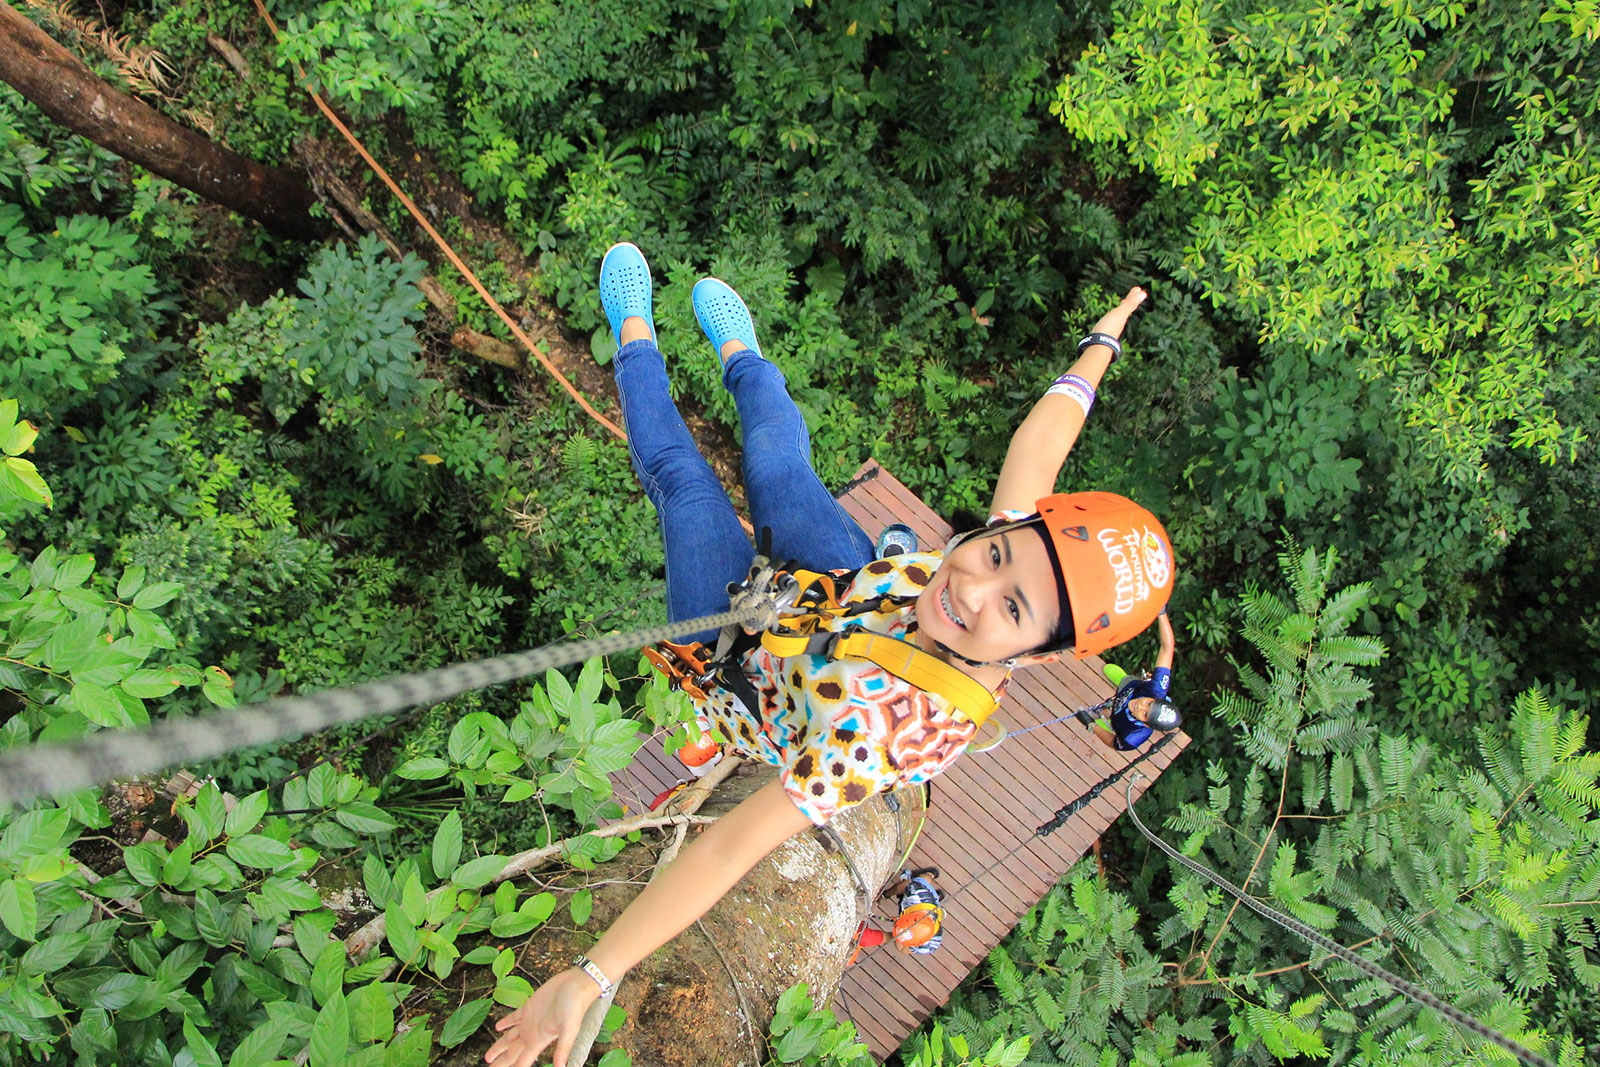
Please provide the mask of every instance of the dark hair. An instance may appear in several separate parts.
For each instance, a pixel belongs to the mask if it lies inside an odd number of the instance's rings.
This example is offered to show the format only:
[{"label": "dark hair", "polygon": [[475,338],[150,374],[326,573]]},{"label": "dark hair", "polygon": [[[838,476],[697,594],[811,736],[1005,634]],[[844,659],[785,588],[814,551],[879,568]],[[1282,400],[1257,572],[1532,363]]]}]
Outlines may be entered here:
[{"label": "dark hair", "polygon": [[1050,638],[1036,652],[1055,652],[1070,649],[1076,644],[1074,623],[1063,570],[1054,542],[1043,522],[1030,523],[1030,528],[1035,530],[1041,538],[1051,565],[1056,585],[1059,615],[1055,628]]}]

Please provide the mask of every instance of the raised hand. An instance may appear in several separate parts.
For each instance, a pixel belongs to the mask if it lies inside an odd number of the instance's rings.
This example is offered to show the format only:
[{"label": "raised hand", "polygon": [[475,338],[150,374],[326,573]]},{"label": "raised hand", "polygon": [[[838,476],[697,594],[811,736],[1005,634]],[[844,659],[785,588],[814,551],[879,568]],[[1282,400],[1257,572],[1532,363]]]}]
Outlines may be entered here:
[{"label": "raised hand", "polygon": [[1131,288],[1118,305],[1102,317],[1092,328],[1092,332],[1106,333],[1114,337],[1120,338],[1131,315],[1148,297],[1147,292],[1141,287],[1136,286]]}]

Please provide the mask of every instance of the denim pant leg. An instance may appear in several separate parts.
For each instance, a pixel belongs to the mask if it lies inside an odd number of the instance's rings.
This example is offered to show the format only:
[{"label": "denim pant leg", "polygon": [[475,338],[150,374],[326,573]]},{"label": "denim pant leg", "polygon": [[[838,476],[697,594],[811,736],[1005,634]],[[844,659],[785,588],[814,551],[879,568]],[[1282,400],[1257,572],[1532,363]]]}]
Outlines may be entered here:
[{"label": "denim pant leg", "polygon": [[[621,347],[613,363],[633,467],[646,494],[656,510],[665,550],[668,619],[678,621],[724,611],[729,607],[727,584],[746,578],[754,549],[717,477],[706,462],[671,399],[663,357],[652,340],[638,340]],[[691,638],[711,642],[717,631],[706,631]]]},{"label": "denim pant leg", "polygon": [[775,365],[747,349],[728,361],[722,381],[736,401],[743,433],[743,474],[753,525],[759,537],[764,528],[772,530],[774,559],[795,561],[809,569],[859,568],[874,559],[874,543],[840,506],[811,468],[809,435],[803,419],[787,392],[785,378]]}]

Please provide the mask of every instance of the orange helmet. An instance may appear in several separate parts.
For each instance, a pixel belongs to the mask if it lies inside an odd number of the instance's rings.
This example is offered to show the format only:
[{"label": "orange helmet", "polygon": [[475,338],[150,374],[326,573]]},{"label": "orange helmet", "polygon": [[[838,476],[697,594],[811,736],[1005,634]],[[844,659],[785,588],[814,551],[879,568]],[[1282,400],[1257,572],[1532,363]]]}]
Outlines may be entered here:
[{"label": "orange helmet", "polygon": [[1152,623],[1169,599],[1174,579],[1174,559],[1169,536],[1153,514],[1121,495],[1105,492],[1056,494],[1036,502],[1046,541],[1065,586],[1075,634],[1074,653],[1079,658],[1094,655],[1132,638]]},{"label": "orange helmet", "polygon": [[1160,522],[1150,512],[1124,497],[1110,492],[1081,492],[1048,496],[1036,502],[1037,514],[957,536],[946,547],[947,552],[970,537],[988,535],[1000,529],[1039,525],[1054,566],[1058,583],[1068,605],[1074,637],[1070,647],[1078,659],[1094,655],[1127,641],[1150,625],[1168,601],[1174,578],[1174,560],[1170,539]]},{"label": "orange helmet", "polygon": [[896,948],[903,952],[908,952],[917,947],[925,944],[941,932],[942,908],[932,903],[913,904],[903,910],[894,923],[892,933]]}]

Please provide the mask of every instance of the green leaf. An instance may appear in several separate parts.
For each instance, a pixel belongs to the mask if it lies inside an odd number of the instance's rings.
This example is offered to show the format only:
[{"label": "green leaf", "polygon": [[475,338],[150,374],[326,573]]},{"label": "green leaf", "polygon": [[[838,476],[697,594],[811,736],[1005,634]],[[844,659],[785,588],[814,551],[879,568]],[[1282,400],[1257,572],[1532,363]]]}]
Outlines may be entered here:
[{"label": "green leaf", "polygon": [[353,801],[337,808],[334,813],[335,820],[341,824],[360,833],[373,834],[386,833],[398,828],[398,822],[374,804],[363,801]]},{"label": "green leaf", "polygon": [[554,893],[546,891],[536,894],[524,901],[518,909],[518,913],[532,918],[536,924],[545,922],[553,913],[559,901]]},{"label": "green leaf", "polygon": [[196,1067],[221,1067],[221,1059],[213,1044],[201,1033],[187,1014],[183,1019],[182,1028],[185,1039],[185,1047],[194,1061]]},{"label": "green leaf", "polygon": [[326,1005],[342,990],[345,971],[345,950],[342,942],[328,941],[323,946],[315,962],[310,983],[310,988],[314,1001],[320,1005]]},{"label": "green leaf", "polygon": [[143,587],[134,597],[132,603],[135,608],[151,610],[165,605],[183,591],[183,584],[173,581],[162,581]]},{"label": "green leaf", "polygon": [[232,923],[226,910],[210,890],[203,888],[196,891],[194,917],[196,929],[206,943],[216,947],[224,947],[232,941]]},{"label": "green leaf", "polygon": [[13,862],[51,852],[60,847],[70,829],[71,816],[68,811],[58,808],[43,808],[25,812],[16,817],[0,836],[0,862]]},{"label": "green leaf", "polygon": [[505,865],[506,857],[491,854],[472,860],[456,869],[450,876],[451,883],[462,889],[476,889],[488,884]]},{"label": "green leaf", "polygon": [[132,720],[121,704],[107,688],[87,682],[75,682],[72,691],[72,705],[90,721],[105,727],[118,727],[132,725]]},{"label": "green leaf", "polygon": [[336,991],[322,1008],[312,1029],[309,1047],[309,1067],[342,1067],[350,1042],[350,1022],[348,1005],[342,993]]},{"label": "green leaf", "polygon": [[193,834],[170,851],[163,864],[162,881],[168,885],[175,887],[181,886],[191,870],[194,850]]},{"label": "green leaf", "polygon": [[[433,1035],[429,1027],[415,1024],[412,1029],[394,1040],[385,1051],[384,1067],[428,1067],[432,1048]],[[419,1018],[426,1019],[426,1015]]]},{"label": "green leaf", "polygon": [[393,880],[383,862],[376,853],[369,851],[364,859],[362,868],[363,882],[369,896],[378,908],[385,908],[392,902],[394,894]]},{"label": "green leaf", "polygon": [[591,914],[593,905],[593,892],[585,888],[574,893],[570,901],[569,908],[571,917],[574,924],[581,927],[586,924]]},{"label": "green leaf", "polygon": [[494,991],[493,997],[496,1002],[514,1009],[521,1006],[533,993],[533,988],[527,980],[517,975],[508,975],[498,981]]},{"label": "green leaf", "polygon": [[406,762],[397,768],[395,773],[400,777],[413,780],[429,780],[441,777],[450,772],[450,764],[436,757],[417,757]]},{"label": "green leaf", "polygon": [[228,1062],[228,1067],[262,1067],[276,1060],[288,1030],[288,1023],[273,1018],[255,1029],[235,1048]]},{"label": "green leaf", "polygon": [[384,984],[380,982],[372,982],[349,991],[346,998],[350,1014],[351,1037],[359,1044],[388,1040],[393,1037],[395,1030],[394,1010]]},{"label": "green leaf", "polygon": [[458,865],[463,845],[463,831],[461,817],[457,811],[451,809],[441,822],[433,840],[431,854],[431,861],[435,875],[441,879],[449,878]]},{"label": "green leaf", "polygon": [[632,1060],[630,1054],[622,1048],[613,1048],[605,1053],[598,1062],[597,1067],[632,1067]]},{"label": "green leaf", "polygon": [[58,590],[68,590],[82,585],[94,573],[95,561],[93,555],[85,553],[69,557],[59,562],[51,583],[52,588]]},{"label": "green leaf", "polygon": [[33,463],[18,457],[7,456],[0,464],[0,501],[9,496],[37,503],[42,503],[49,507],[53,506],[53,498],[50,490]]},{"label": "green leaf", "polygon": [[518,937],[532,930],[539,924],[530,917],[514,912],[509,914],[497,916],[490,923],[490,933],[497,938],[511,938]]},{"label": "green leaf", "polygon": [[225,830],[230,839],[243,836],[254,830],[264,816],[269,806],[269,798],[267,792],[263,790],[251,794],[238,801],[232,811],[228,812],[225,821]]},{"label": "green leaf", "polygon": [[169,672],[158,669],[142,669],[133,672],[121,680],[119,684],[123,690],[132,696],[141,699],[154,699],[166,696],[175,690],[178,685]]},{"label": "green leaf", "polygon": [[22,940],[32,941],[37,931],[38,911],[34,889],[30,883],[20,878],[14,878],[0,883],[0,920],[13,935]]},{"label": "green leaf", "polygon": [[78,956],[90,944],[90,935],[83,932],[74,932],[50,936],[31,946],[21,955],[20,966],[23,974],[36,975],[50,974],[63,968]]},{"label": "green leaf", "polygon": [[441,1030],[439,1037],[439,1045],[444,1048],[452,1048],[464,1042],[480,1029],[493,1007],[493,1002],[487,998],[481,998],[464,1003],[450,1015]]},{"label": "green leaf", "polygon": [[225,845],[225,850],[229,857],[242,866],[265,870],[273,870],[294,860],[293,853],[289,846],[276,839],[257,834],[247,834],[236,838],[230,838]]},{"label": "green leaf", "polygon": [[509,974],[515,968],[515,953],[509,948],[505,948],[498,953],[491,966],[491,971],[497,980]]},{"label": "green leaf", "polygon": [[202,785],[191,810],[190,839],[201,845],[209,843],[222,833],[227,814],[221,792],[215,782],[207,781]]},{"label": "green leaf", "polygon": [[136,594],[143,587],[147,573],[147,568],[140,563],[126,568],[119,579],[116,588],[116,597],[124,600]]},{"label": "green leaf", "polygon": [[140,884],[153,887],[160,884],[166,853],[166,849],[152,842],[124,848],[123,858],[126,869]]}]

